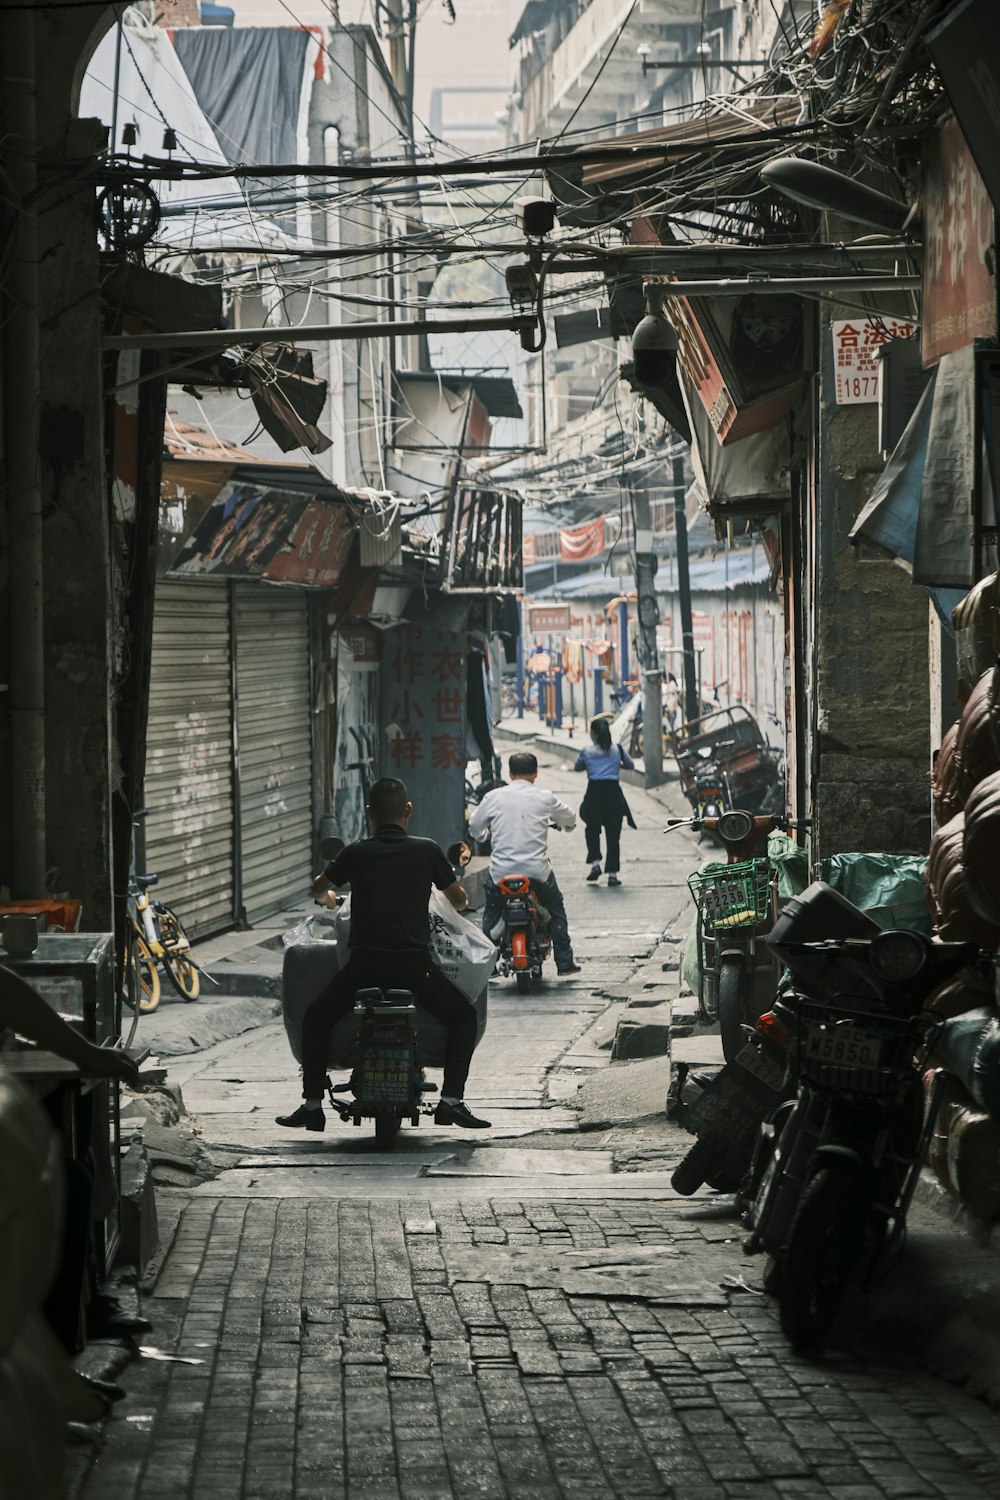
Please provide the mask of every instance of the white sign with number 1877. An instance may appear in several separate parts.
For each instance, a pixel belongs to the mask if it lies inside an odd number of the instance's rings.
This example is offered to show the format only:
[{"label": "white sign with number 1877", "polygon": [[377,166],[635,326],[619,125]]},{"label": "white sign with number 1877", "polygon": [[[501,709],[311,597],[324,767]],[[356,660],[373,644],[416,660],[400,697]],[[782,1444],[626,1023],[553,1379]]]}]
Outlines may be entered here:
[{"label": "white sign with number 1877", "polygon": [[834,321],[831,325],[836,383],[836,404],[876,403],[880,395],[881,363],[878,357],[879,349],[892,338],[909,338],[915,328],[911,322],[888,315],[872,314],[866,317]]}]

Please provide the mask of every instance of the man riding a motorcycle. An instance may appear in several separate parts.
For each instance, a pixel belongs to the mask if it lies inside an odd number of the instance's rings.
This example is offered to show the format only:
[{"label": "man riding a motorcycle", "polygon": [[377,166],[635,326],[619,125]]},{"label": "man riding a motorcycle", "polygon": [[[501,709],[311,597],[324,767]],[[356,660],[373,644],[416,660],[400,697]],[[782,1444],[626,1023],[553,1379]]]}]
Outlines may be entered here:
[{"label": "man riding a motorcycle", "polygon": [[489,1128],[489,1122],[474,1116],[462,1099],[477,1035],[476,1011],[431,961],[428,903],[433,883],[457,911],[465,911],[469,899],[444,853],[433,840],[408,835],[407,828],[413,809],[404,784],[395,778],[382,778],[371,788],[366,811],[374,836],[345,848],[314,880],[314,894],[325,897],[332,887],[351,886],[350,960],[306,1011],[302,1026],[303,1104],[289,1115],[275,1118],[279,1125],[316,1131],[326,1129],[322,1105],[330,1034],[336,1023],[351,1012],[357,991],[371,987],[409,989],[422,1006],[446,1025],[448,1036],[441,1099],[434,1116],[435,1124],[477,1129]]},{"label": "man riding a motorcycle", "polygon": [[485,905],[482,930],[490,937],[503,913],[504,901],[497,882],[514,872],[528,876],[541,902],[550,914],[552,943],[558,975],[568,975],[581,971],[574,959],[563,897],[546,850],[550,824],[568,831],[576,827],[576,814],[553,793],[537,786],[538,763],[535,755],[524,751],[511,754],[508,761],[510,784],[488,792],[469,819],[469,834],[478,842],[491,835],[490,870],[484,881]]}]

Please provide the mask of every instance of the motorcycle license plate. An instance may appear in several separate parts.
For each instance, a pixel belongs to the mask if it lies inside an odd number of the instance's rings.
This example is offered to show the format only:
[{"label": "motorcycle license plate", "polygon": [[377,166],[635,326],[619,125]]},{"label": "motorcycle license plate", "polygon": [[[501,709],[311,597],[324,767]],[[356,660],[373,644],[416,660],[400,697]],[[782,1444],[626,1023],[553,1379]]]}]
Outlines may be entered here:
[{"label": "motorcycle license plate", "polygon": [[784,1081],[784,1070],[775,1062],[766,1056],[752,1043],[746,1042],[736,1055],[735,1062],[766,1087],[775,1092],[780,1092]]},{"label": "motorcycle license plate", "polygon": [[720,882],[714,884],[704,892],[703,903],[707,914],[713,919],[726,914],[734,908],[746,906],[746,888],[742,882]]},{"label": "motorcycle license plate", "polygon": [[805,1039],[805,1052],[808,1057],[818,1062],[834,1065],[849,1066],[861,1069],[872,1069],[878,1066],[880,1054],[880,1038],[853,1026],[838,1026],[827,1028],[811,1028]]}]

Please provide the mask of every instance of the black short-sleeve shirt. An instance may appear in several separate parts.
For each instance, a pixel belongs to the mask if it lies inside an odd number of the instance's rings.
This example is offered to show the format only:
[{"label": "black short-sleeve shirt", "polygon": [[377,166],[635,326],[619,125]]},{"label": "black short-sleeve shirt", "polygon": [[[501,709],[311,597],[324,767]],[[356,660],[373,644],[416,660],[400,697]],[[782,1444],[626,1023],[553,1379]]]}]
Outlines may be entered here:
[{"label": "black short-sleeve shirt", "polygon": [[350,948],[394,952],[428,950],[430,938],[428,904],[432,884],[442,891],[455,882],[454,872],[442,849],[433,840],[411,836],[399,825],[387,824],[377,829],[373,837],[348,846],[324,871],[334,886],[351,885]]}]

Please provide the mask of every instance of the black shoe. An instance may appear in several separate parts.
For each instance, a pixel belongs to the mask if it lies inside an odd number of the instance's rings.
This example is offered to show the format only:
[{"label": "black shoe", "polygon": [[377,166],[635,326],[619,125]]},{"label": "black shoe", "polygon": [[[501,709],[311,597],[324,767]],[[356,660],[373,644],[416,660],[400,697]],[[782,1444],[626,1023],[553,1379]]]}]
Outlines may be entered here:
[{"label": "black shoe", "polygon": [[623,884],[617,874],[609,874],[607,883],[609,887],[619,887]]},{"label": "black shoe", "polygon": [[566,976],[582,972],[582,966],[574,962],[566,966],[557,969],[557,976]]},{"label": "black shoe", "polygon": [[326,1123],[326,1119],[322,1108],[309,1108],[303,1103],[292,1113],[286,1116],[276,1117],[275,1122],[281,1126],[292,1128],[302,1128],[315,1132],[324,1132]]},{"label": "black shoe", "polygon": [[123,1387],[113,1382],[103,1380],[78,1372],[80,1382],[110,1405],[125,1398],[127,1393]]},{"label": "black shoe", "polygon": [[592,866],[586,878],[587,882],[595,882],[599,879],[602,872],[602,868],[599,862],[595,862]]},{"label": "black shoe", "polygon": [[452,1103],[441,1101],[436,1108],[434,1116],[434,1123],[438,1125],[455,1125],[469,1129],[482,1129],[491,1128],[491,1122],[474,1116],[463,1101]]},{"label": "black shoe", "polygon": [[112,1340],[131,1337],[136,1334],[151,1332],[153,1324],[136,1312],[131,1312],[123,1308],[114,1298],[99,1294],[86,1311],[86,1331],[88,1339],[101,1340]]}]

